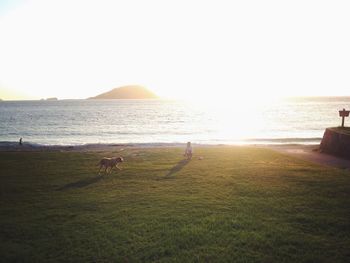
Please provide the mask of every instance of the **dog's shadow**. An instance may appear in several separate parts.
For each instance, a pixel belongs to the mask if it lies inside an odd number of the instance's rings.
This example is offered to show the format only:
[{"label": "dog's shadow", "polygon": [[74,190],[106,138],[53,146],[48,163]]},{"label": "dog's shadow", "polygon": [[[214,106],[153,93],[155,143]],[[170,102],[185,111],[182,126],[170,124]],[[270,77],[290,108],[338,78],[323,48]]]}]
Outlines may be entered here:
[{"label": "dog's shadow", "polygon": [[57,189],[57,191],[62,191],[70,189],[82,188],[98,182],[99,181],[104,177],[100,176],[96,176],[91,178],[90,178],[77,181],[77,182],[70,183],[63,186]]},{"label": "dog's shadow", "polygon": [[176,165],[172,167],[168,173],[167,173],[165,177],[169,177],[178,172],[185,166],[189,163],[190,160],[186,159],[179,161]]}]

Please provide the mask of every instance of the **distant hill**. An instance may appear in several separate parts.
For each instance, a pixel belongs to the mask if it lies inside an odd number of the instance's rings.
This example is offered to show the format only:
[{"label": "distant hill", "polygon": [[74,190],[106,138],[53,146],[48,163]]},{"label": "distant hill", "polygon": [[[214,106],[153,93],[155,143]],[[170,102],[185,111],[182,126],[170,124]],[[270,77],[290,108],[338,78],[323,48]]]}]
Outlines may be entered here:
[{"label": "distant hill", "polygon": [[158,98],[154,93],[147,89],[141,86],[131,85],[129,86],[125,86],[117,88],[115,88],[107,92],[101,94],[94,97],[88,98],[91,99],[153,99]]}]

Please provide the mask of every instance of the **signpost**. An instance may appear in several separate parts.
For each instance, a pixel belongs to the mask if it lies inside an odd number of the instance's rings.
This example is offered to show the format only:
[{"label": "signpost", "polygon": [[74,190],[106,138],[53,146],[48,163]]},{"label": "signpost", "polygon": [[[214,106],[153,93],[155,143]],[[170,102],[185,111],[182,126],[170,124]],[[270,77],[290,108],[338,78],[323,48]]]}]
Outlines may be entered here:
[{"label": "signpost", "polygon": [[343,110],[341,111],[339,111],[339,116],[342,117],[342,127],[344,127],[344,121],[345,117],[348,117],[350,112],[350,111],[348,111],[343,108]]}]

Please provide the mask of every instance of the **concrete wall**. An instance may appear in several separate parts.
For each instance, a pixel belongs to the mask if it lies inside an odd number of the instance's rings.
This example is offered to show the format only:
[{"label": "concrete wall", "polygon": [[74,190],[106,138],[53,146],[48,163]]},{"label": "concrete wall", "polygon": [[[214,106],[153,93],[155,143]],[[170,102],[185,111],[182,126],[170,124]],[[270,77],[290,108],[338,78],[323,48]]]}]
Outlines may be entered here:
[{"label": "concrete wall", "polygon": [[337,130],[337,128],[327,128],[324,133],[320,148],[321,151],[327,153],[350,159],[350,136],[349,134],[345,134],[340,131]]}]

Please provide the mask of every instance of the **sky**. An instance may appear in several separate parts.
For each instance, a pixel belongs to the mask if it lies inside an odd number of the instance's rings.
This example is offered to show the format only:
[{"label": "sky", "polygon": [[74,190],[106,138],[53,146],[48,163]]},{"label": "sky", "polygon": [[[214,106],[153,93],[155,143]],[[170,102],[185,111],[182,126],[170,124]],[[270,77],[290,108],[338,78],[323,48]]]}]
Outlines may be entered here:
[{"label": "sky", "polygon": [[0,99],[37,99],[50,97],[67,98],[87,98],[120,86],[134,84],[145,86],[160,96],[167,98],[200,99],[256,98],[261,99],[283,96],[299,96],[350,95],[350,1],[307,1],[268,1],[178,0],[174,1],[156,0],[139,1],[135,0],[120,1],[32,0],[0,0]]}]

